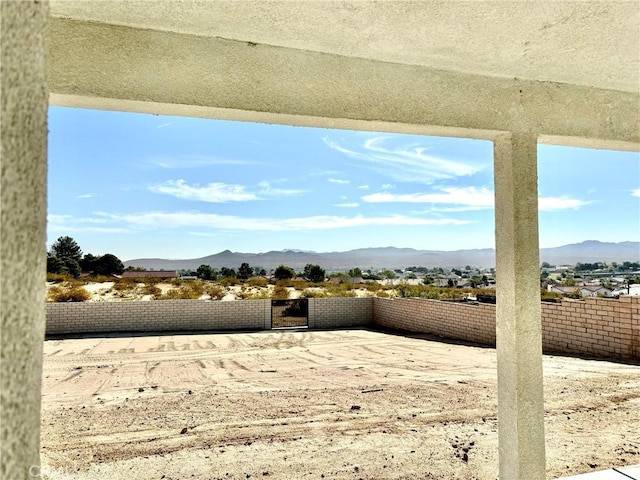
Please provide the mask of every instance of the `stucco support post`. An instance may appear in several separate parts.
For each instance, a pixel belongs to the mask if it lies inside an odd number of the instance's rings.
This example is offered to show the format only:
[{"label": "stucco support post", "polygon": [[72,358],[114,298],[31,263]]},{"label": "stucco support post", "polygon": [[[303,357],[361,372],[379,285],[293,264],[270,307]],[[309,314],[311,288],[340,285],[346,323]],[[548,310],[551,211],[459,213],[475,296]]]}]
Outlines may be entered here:
[{"label": "stucco support post", "polygon": [[499,438],[499,460],[500,478],[506,480],[536,480],[545,478],[544,414],[541,333],[541,313],[539,279],[538,205],[537,184],[537,137],[531,133],[503,134],[494,141],[495,216],[497,309],[498,412]]},{"label": "stucco support post", "polygon": [[47,1],[0,1],[0,8],[0,80],[1,113],[0,120],[0,313],[1,318],[0,341],[0,479],[25,479],[40,476],[39,458],[42,355],[45,317],[46,223],[46,162],[48,91],[45,76],[44,28],[47,20],[48,6]]}]

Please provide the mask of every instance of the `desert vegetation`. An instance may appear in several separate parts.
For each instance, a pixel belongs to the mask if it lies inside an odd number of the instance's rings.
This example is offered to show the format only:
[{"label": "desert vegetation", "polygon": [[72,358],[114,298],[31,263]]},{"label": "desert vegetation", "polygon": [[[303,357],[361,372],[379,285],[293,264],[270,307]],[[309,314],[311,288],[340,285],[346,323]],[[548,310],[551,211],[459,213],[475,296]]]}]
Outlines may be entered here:
[{"label": "desert vegetation", "polygon": [[[370,281],[365,283],[333,282],[327,281],[313,282],[302,279],[277,280],[274,278],[254,277],[244,280],[233,277],[227,277],[216,280],[188,279],[173,278],[169,280],[150,277],[122,277],[86,276],[78,278],[63,274],[47,274],[48,285],[47,302],[119,301],[146,300],[195,299],[214,301],[265,299],[323,298],[338,297],[360,297],[407,298],[413,297],[446,300],[462,300],[482,295],[495,295],[494,290],[474,288],[440,287],[402,283],[394,285]],[[556,295],[545,292],[547,297]]]}]

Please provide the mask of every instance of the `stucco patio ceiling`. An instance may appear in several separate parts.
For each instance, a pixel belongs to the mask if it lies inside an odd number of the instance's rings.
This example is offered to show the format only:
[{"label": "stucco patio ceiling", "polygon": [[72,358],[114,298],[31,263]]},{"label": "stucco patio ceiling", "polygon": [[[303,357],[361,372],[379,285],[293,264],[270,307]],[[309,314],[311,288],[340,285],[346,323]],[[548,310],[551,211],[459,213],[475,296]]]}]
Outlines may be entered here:
[{"label": "stucco patio ceiling", "polygon": [[493,138],[501,131],[532,131],[543,142],[637,150],[640,119],[640,3],[636,1],[597,2],[355,1],[80,1],[52,0],[50,4],[48,74],[51,104],[317,126]]},{"label": "stucco patio ceiling", "polygon": [[638,93],[640,82],[640,3],[633,1],[597,2],[553,1],[430,1],[396,2],[278,1],[274,2],[238,1],[117,1],[83,1],[51,0],[52,16],[202,36],[222,38],[401,64],[426,66],[437,69],[497,77],[508,77],[565,83]]}]

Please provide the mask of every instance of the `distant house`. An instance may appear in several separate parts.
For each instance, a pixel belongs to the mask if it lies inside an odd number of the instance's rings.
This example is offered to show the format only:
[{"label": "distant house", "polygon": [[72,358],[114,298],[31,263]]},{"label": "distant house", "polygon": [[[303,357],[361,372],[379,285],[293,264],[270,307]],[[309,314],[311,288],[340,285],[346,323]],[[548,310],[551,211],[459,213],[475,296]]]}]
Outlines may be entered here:
[{"label": "distant house", "polygon": [[595,297],[599,296],[610,297],[612,296],[612,291],[608,288],[596,285],[571,286],[567,286],[549,285],[548,290],[551,292],[559,293],[564,295],[573,293],[578,291],[581,297]]},{"label": "distant house", "polygon": [[149,278],[170,279],[178,277],[178,272],[175,270],[159,270],[157,271],[126,271],[120,276],[123,278]]}]

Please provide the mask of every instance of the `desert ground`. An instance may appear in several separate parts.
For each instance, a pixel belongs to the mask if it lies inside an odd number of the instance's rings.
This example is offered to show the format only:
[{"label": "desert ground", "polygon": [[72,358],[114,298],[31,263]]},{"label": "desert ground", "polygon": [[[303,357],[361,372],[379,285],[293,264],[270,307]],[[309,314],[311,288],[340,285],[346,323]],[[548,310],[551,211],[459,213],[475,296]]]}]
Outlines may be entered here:
[{"label": "desert ground", "polygon": [[[42,477],[53,479],[431,479],[497,479],[496,357],[494,349],[447,342],[428,336],[355,329],[330,331],[277,331],[250,333],[49,339],[45,342],[42,408]],[[640,366],[557,356],[544,356],[548,479],[640,462]]]}]

